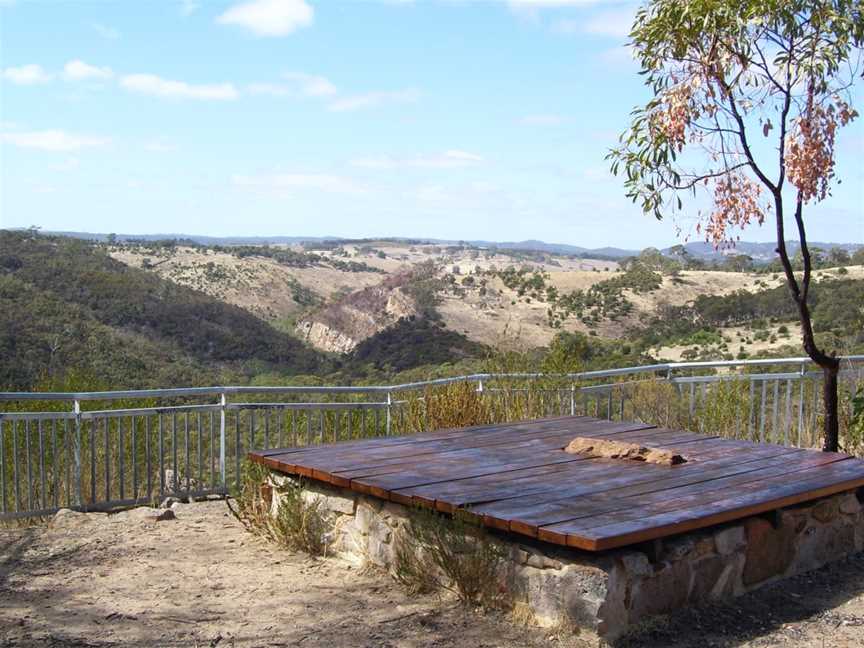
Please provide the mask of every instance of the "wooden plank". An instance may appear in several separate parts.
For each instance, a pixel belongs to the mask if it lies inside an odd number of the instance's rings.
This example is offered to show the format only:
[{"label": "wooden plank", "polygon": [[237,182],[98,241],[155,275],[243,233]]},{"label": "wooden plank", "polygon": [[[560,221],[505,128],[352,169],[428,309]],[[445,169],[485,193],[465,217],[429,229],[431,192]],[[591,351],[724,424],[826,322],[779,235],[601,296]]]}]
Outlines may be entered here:
[{"label": "wooden plank", "polygon": [[[809,457],[810,461],[805,464],[791,464],[782,457],[757,467],[742,471],[733,475],[728,474],[690,483],[681,483],[646,482],[639,485],[601,491],[586,488],[581,497],[573,502],[562,501],[539,504],[519,510],[510,510],[505,513],[511,521],[509,530],[544,539],[554,536],[560,540],[561,525],[570,524],[573,535],[580,535],[576,528],[585,529],[627,519],[635,519],[647,515],[658,506],[664,510],[699,503],[712,493],[721,492],[725,489],[734,489],[772,477],[786,475],[808,467],[830,463],[838,459],[827,457]],[[586,508],[585,503],[593,503],[593,508]]]},{"label": "wooden plank", "polygon": [[[708,451],[698,452],[699,461],[673,467],[663,466],[649,466],[636,462],[623,462],[612,460],[602,464],[603,468],[599,475],[594,474],[594,470],[583,464],[565,463],[554,466],[555,470],[548,469],[533,475],[529,469],[512,473],[513,479],[505,480],[493,475],[401,490],[391,494],[391,499],[408,504],[415,503],[426,504],[430,498],[435,498],[434,508],[449,513],[455,508],[493,505],[499,501],[520,500],[527,503],[552,501],[572,496],[573,489],[580,490],[585,479],[600,480],[614,479],[623,484],[651,481],[676,475],[681,477],[697,474],[705,467],[710,469],[712,462],[725,461],[728,466],[741,462],[740,455],[733,459],[727,456],[730,451],[712,443],[713,439],[706,437],[704,441],[690,445],[672,444],[676,448],[683,448],[708,446]],[[789,448],[771,447],[757,452],[747,460],[796,452]],[[698,453],[687,451],[694,457]]]},{"label": "wooden plank", "polygon": [[[368,466],[379,466],[386,461],[398,462],[414,457],[425,460],[432,454],[464,449],[529,442],[540,438],[558,435],[576,436],[581,435],[593,436],[614,435],[629,431],[654,428],[645,424],[619,423],[604,425],[597,421],[585,420],[570,421],[536,430],[530,430],[530,435],[521,429],[497,432],[477,437],[471,435],[436,443],[432,441],[417,445],[413,444],[404,444],[395,448],[349,453],[336,452],[324,455],[328,461],[327,465],[321,464],[322,469],[335,472]],[[305,459],[304,463],[316,462],[321,457],[314,455]]]},{"label": "wooden plank", "polygon": [[[565,522],[574,498],[602,494],[604,499],[620,499],[636,494],[667,488],[690,485],[778,465],[788,465],[788,452],[766,458],[756,458],[748,462],[726,458],[713,470],[683,470],[667,471],[658,480],[657,475],[635,472],[615,472],[603,479],[558,484],[556,488],[523,496],[497,500],[472,506],[471,512],[484,518],[484,522],[491,526],[509,530],[509,520],[518,520],[534,527],[552,523],[551,520],[544,522],[541,516],[561,515],[559,522]],[[537,536],[535,530],[528,535]],[[707,469],[711,463],[705,463]]]},{"label": "wooden plank", "polygon": [[[345,443],[321,445],[306,449],[301,453],[279,451],[266,453],[258,452],[249,453],[250,459],[264,463],[265,460],[282,462],[285,471],[312,477],[311,467],[315,465],[322,466],[328,461],[338,461],[342,458],[353,456],[374,456],[378,453],[392,453],[396,456],[417,453],[417,448],[428,448],[432,450],[463,445],[469,446],[482,440],[501,438],[515,438],[550,427],[559,427],[563,424],[557,420],[544,422],[538,426],[532,427],[532,422],[518,425],[502,426],[491,426],[487,428],[465,428],[441,434],[441,438],[429,438],[423,439],[409,438],[398,443],[373,443],[377,442],[393,441],[399,437],[369,440],[367,446]],[[471,430],[479,430],[475,435]]]},{"label": "wooden plank", "polygon": [[563,421],[584,420],[599,421],[586,416],[562,416],[539,419],[530,419],[525,421],[453,428],[449,428],[400,436],[367,438],[328,444],[321,444],[283,448],[278,448],[249,452],[250,456],[264,458],[279,455],[292,455],[321,452],[326,449],[348,449],[367,448],[371,449],[446,439],[457,439],[461,437],[504,431],[522,429],[528,431],[559,423]]},{"label": "wooden plank", "polygon": [[599,550],[607,549],[701,528],[818,498],[864,485],[864,465],[859,461],[844,459],[832,463],[740,485],[735,489],[718,493],[713,499],[699,498],[696,504],[682,507],[679,501],[642,511],[636,519],[614,521],[604,526],[584,527],[577,522],[543,527],[539,538],[560,543],[561,537],[566,536],[567,545]]},{"label": "wooden plank", "polygon": [[[311,457],[302,466],[285,466],[286,471],[310,477],[342,487],[351,487],[353,480],[370,478],[379,475],[391,475],[395,472],[421,471],[426,472],[435,469],[437,476],[441,477],[448,468],[458,465],[461,460],[469,459],[475,464],[484,461],[488,463],[504,463],[515,457],[522,458],[527,453],[553,449],[556,453],[562,450],[568,439],[572,438],[572,430],[539,437],[516,437],[525,441],[510,440],[485,447],[472,447],[439,452],[432,455],[409,456],[397,459],[376,461],[371,465],[353,470],[335,471],[329,461],[319,461]],[[622,434],[638,431],[631,428],[652,429],[639,425],[623,426],[616,424]],[[334,467],[341,467],[344,463],[337,463]],[[344,462],[344,458],[335,461]]]},{"label": "wooden plank", "polygon": [[[434,462],[431,462],[428,454],[414,455],[370,464],[362,463],[347,469],[327,466],[327,470],[344,477],[351,479],[364,476],[370,476],[383,472],[388,472],[392,466],[401,466],[405,469],[412,469],[421,466],[446,466],[452,461],[456,461],[465,456],[479,457],[484,461],[494,462],[502,458],[522,457],[531,452],[546,451],[562,452],[568,441],[573,438],[573,430],[561,430],[521,440],[507,440],[438,452],[434,454]],[[645,438],[654,438],[653,429],[626,429],[613,436],[629,440]],[[593,436],[607,436],[607,432],[587,433]],[[569,455],[571,459],[577,455]]]},{"label": "wooden plank", "polygon": [[[360,484],[361,488],[377,476],[387,477],[381,483],[393,482],[394,477],[394,467],[407,478],[410,485],[422,484],[414,479],[421,477],[428,483],[433,476],[435,482],[452,481],[480,474],[503,473],[510,470],[513,463],[537,466],[579,460],[578,456],[563,452],[563,447],[571,436],[570,431],[554,436],[530,439],[523,442],[480,448],[471,448],[439,453],[433,462],[424,457],[416,461],[406,461],[353,471],[345,471],[328,476],[321,470],[321,478],[349,479],[351,485]],[[653,429],[623,431],[620,435],[637,441],[641,435],[653,437]],[[464,473],[466,466],[471,468],[470,474]],[[483,469],[478,473],[477,468]],[[315,476],[319,474],[316,469]]]}]

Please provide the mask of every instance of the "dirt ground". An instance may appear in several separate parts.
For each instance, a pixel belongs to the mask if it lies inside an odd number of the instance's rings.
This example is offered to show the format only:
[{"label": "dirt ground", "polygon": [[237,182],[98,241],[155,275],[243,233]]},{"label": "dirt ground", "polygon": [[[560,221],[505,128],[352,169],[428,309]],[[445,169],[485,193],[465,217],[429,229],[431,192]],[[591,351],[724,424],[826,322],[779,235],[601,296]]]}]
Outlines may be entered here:
[{"label": "dirt ground", "polygon": [[[0,647],[212,646],[393,647],[483,646],[488,647],[583,646],[587,644],[569,635],[515,625],[506,616],[462,609],[452,600],[429,597],[407,597],[385,574],[357,569],[335,559],[314,560],[279,549],[247,534],[222,503],[218,501],[176,506],[176,519],[154,522],[145,508],[114,515],[72,514],[53,524],[0,530]],[[620,645],[630,647],[740,646],[847,647],[864,645],[864,554],[723,605],[685,611],[652,624]]]}]

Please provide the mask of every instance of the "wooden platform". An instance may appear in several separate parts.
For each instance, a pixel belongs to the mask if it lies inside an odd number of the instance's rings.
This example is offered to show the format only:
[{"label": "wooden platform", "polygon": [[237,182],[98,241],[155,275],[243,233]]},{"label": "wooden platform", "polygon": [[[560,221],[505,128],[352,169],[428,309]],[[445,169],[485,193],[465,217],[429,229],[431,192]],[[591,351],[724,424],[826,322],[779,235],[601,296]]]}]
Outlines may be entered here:
[{"label": "wooden platform", "polygon": [[[864,462],[844,455],[728,440],[633,423],[617,423],[586,417],[567,417],[442,431],[403,437],[378,438],[337,444],[253,452],[250,458],[280,472],[299,475],[406,505],[419,504],[447,512],[467,508],[487,526],[590,551],[598,551],[640,543],[757,514],[864,486]],[[574,436],[595,437],[669,449],[686,456],[688,462],[677,467],[569,454],[562,450]]]}]

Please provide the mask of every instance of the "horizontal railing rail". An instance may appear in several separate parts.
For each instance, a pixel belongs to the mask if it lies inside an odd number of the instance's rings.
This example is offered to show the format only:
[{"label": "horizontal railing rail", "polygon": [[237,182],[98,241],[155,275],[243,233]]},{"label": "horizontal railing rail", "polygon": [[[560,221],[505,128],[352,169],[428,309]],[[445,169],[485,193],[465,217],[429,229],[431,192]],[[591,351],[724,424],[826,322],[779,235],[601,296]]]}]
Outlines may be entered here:
[{"label": "horizontal railing rail", "polygon": [[[253,394],[364,394],[422,390],[427,388],[465,382],[503,378],[516,379],[559,378],[577,380],[587,380],[632,374],[651,373],[664,373],[700,369],[726,369],[745,367],[796,365],[800,367],[815,366],[810,358],[804,357],[793,358],[676,362],[562,374],[526,373],[510,373],[498,374],[482,373],[401,384],[384,385],[330,386],[230,386],[83,392],[0,392],[0,401],[22,401],[33,400],[56,401],[76,401],[163,398],[182,398],[186,397]],[[864,364],[864,355],[840,356],[841,365]]]},{"label": "horizontal railing rail", "polygon": [[[819,445],[822,372],[806,357],[705,362],[674,362],[564,374],[522,373],[482,373],[395,385],[228,386],[88,392],[0,392],[0,520],[49,515],[63,506],[79,510],[101,510],[160,501],[165,497],[221,496],[242,485],[245,455],[250,451],[411,433],[447,427],[531,419],[555,415],[587,415],[617,420],[632,420],[734,438],[807,447]],[[864,381],[864,355],[842,357],[842,422],[851,418],[851,395]]]}]

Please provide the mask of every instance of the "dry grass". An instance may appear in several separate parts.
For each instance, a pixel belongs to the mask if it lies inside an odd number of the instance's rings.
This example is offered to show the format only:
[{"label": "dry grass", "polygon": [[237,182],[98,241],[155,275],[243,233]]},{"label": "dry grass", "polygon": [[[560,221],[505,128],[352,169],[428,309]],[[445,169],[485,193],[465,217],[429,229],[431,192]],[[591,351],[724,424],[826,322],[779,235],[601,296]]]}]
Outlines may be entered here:
[{"label": "dry grass", "polygon": [[505,602],[506,589],[502,584],[502,571],[506,550],[489,538],[484,528],[463,515],[446,516],[423,509],[417,509],[413,514],[410,522],[396,540],[394,578],[411,593],[422,593],[443,589],[454,593],[463,604],[487,607],[501,607]]},{"label": "dry grass", "polygon": [[[259,464],[247,462],[242,488],[236,498],[236,509],[228,502],[229,507],[239,521],[251,532],[292,551],[301,551],[314,556],[323,555],[326,549],[325,536],[328,526],[319,500],[303,497],[303,484],[291,482],[284,486],[274,487],[269,481],[269,470]],[[272,504],[276,494],[276,506]]]}]

